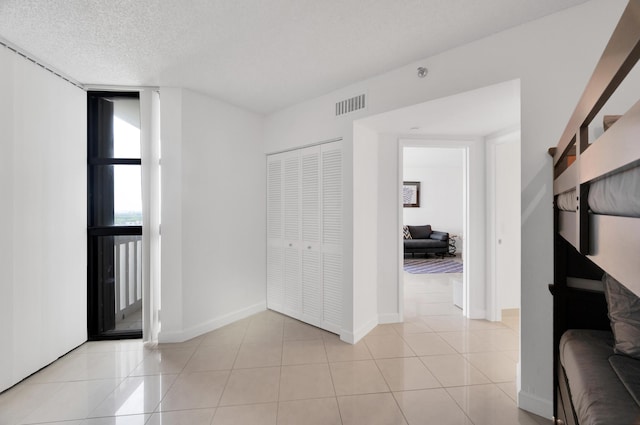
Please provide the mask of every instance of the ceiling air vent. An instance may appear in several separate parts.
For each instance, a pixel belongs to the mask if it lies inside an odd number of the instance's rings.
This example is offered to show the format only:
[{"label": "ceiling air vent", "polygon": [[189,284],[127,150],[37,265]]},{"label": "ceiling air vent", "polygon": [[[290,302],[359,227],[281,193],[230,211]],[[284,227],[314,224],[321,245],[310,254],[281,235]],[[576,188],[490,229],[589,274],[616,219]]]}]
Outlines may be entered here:
[{"label": "ceiling air vent", "polygon": [[360,110],[365,109],[366,105],[366,98],[365,94],[362,94],[337,102],[335,108],[335,113],[336,117],[351,113],[352,112]]}]

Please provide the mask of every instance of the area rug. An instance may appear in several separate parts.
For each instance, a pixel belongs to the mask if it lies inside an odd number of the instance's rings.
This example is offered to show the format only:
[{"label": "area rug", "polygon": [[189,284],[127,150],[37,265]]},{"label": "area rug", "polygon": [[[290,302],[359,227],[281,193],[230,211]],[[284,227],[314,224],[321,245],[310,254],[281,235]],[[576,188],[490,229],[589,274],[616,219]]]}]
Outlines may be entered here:
[{"label": "area rug", "polygon": [[463,273],[463,263],[448,259],[420,258],[404,258],[404,270],[409,273],[416,274],[447,273]]}]

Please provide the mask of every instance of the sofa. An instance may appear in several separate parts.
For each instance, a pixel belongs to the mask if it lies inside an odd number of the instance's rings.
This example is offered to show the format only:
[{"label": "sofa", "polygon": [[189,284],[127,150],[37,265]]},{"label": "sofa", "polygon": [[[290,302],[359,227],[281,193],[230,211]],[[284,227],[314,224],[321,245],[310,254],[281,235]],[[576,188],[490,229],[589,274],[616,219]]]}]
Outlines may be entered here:
[{"label": "sofa", "polygon": [[449,252],[449,234],[445,232],[433,231],[430,225],[423,225],[419,226],[403,226],[404,244],[404,251],[405,255],[411,253],[414,257],[416,253],[424,253],[425,255],[432,254],[443,257]]}]

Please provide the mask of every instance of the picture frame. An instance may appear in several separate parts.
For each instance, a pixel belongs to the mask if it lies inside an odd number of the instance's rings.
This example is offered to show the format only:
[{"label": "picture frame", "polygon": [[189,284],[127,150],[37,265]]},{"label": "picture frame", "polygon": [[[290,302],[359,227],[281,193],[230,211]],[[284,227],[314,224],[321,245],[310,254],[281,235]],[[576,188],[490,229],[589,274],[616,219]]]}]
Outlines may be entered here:
[{"label": "picture frame", "polygon": [[402,195],[403,199],[403,208],[420,208],[420,182],[414,181],[403,181],[403,191]]}]

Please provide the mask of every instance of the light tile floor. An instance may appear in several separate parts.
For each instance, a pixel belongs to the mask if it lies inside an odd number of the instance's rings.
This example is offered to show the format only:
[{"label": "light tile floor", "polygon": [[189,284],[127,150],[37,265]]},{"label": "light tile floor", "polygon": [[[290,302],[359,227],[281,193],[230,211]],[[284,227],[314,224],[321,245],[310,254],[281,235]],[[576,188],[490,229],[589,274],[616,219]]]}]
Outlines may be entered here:
[{"label": "light tile floor", "polygon": [[182,344],[165,344],[150,350],[137,341],[93,342],[83,345],[0,396],[0,425],[35,424],[82,425],[188,425],[285,425],[330,425],[457,424],[472,425],[495,424],[548,424],[552,421],[516,409],[515,380],[518,355],[518,311],[509,311],[502,323],[466,320],[452,304],[452,281],[461,275],[405,275],[405,324],[379,325],[357,345],[345,344],[336,336],[270,311],[264,312]]}]

